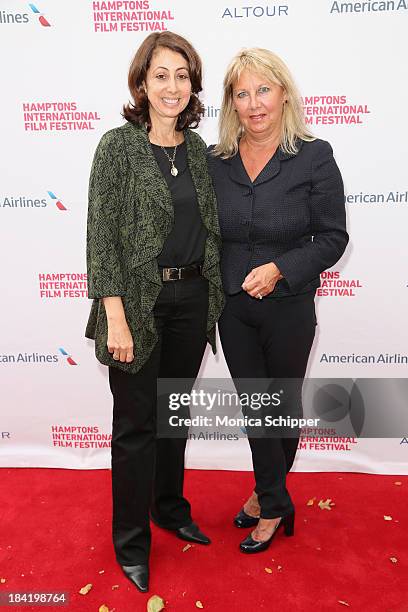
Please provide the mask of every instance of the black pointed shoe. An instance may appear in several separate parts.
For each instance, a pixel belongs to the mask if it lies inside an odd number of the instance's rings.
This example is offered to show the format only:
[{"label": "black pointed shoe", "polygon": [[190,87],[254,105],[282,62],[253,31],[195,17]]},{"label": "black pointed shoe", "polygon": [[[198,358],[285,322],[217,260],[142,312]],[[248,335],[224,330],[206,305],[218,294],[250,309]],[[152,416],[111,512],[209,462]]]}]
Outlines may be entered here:
[{"label": "black pointed shoe", "polygon": [[234,525],[239,528],[248,528],[253,527],[257,525],[259,521],[259,517],[253,517],[249,515],[245,512],[243,507],[235,517],[233,521]]},{"label": "black pointed shoe", "polygon": [[280,527],[283,526],[284,528],[284,532],[286,536],[294,536],[294,520],[295,514],[293,511],[292,513],[281,518],[281,519],[275,528],[272,534],[268,540],[261,542],[254,540],[251,534],[240,543],[240,548],[241,552],[248,553],[255,553],[264,551],[268,549],[275,535]]},{"label": "black pointed shoe", "polygon": [[178,537],[189,542],[197,543],[202,544],[210,544],[211,540],[203,533],[199,529],[198,525],[193,522],[193,523],[184,527],[178,528],[175,532]]},{"label": "black pointed shoe", "polygon": [[121,566],[123,571],[130,581],[134,583],[138,590],[142,592],[147,592],[149,587],[149,570],[148,565],[144,564],[139,565],[129,566]]}]

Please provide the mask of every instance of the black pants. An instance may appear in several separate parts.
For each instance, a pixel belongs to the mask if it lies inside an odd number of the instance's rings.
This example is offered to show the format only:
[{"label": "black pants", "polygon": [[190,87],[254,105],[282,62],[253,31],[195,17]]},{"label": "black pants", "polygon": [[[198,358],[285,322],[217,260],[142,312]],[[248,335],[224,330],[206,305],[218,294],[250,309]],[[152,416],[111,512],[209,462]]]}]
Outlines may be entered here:
[{"label": "black pants", "polygon": [[[314,338],[316,321],[314,305],[314,292],[279,298],[268,298],[261,300],[251,297],[245,291],[228,297],[225,308],[219,322],[219,330],[224,354],[232,377],[239,393],[240,378],[296,378],[300,381],[299,402],[301,411],[301,383],[306,371],[308,359]],[[274,438],[270,437],[252,437],[248,432],[248,437],[251,449],[256,486],[255,491],[258,495],[262,518],[272,518],[283,516],[293,511],[293,505],[286,487],[286,475],[292,466],[298,445],[299,437]]]},{"label": "black pants", "polygon": [[[165,282],[157,300],[154,311],[156,326],[159,333],[159,340],[146,364],[135,374],[130,374],[114,367],[109,367],[109,381],[114,400],[113,409],[112,444],[113,539],[118,562],[122,565],[134,565],[148,562],[151,540],[149,511],[164,528],[175,529],[192,523],[190,504],[183,496],[184,462],[186,439],[156,438],[157,392],[157,378],[195,378],[198,373],[206,345],[206,329],[208,305],[208,281],[201,276],[193,279]],[[137,359],[137,336],[134,340],[135,359]]]}]

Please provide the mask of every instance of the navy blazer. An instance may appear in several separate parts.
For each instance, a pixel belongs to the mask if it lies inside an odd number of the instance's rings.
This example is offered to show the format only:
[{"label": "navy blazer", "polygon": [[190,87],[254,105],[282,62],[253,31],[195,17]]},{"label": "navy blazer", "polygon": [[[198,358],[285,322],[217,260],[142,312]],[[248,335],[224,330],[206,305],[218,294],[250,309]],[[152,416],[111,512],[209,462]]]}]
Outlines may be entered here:
[{"label": "navy blazer", "polygon": [[211,153],[213,146],[208,148],[208,163],[217,196],[220,226],[222,239],[221,268],[224,291],[230,295],[240,292],[245,277],[255,267],[271,262],[276,264],[284,278],[279,281],[269,297],[278,297],[313,291],[320,285],[320,273],[335,264],[343,253],[348,242],[344,197],[343,182],[329,142],[317,139],[311,142],[300,141],[298,154],[286,154],[279,147],[253,183],[249,178],[239,153],[225,160]]}]

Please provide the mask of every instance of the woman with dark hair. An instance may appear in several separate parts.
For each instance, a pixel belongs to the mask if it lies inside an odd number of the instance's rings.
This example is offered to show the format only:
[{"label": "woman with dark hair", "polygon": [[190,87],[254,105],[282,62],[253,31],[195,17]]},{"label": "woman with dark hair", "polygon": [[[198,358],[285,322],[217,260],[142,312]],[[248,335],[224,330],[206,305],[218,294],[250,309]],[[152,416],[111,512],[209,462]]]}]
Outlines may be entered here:
[{"label": "woman with dark hair", "polygon": [[113,400],[112,450],[113,538],[117,560],[128,577],[142,592],[148,591],[148,563],[151,540],[149,513],[156,524],[173,531],[182,539],[203,544],[211,542],[192,520],[190,504],[183,495],[185,438],[157,438],[157,378],[196,379],[208,339],[215,353],[215,324],[221,312],[224,300],[219,271],[219,233],[215,197],[206,164],[206,147],[200,136],[189,129],[198,125],[204,109],[198,97],[201,88],[201,60],[191,44],[171,31],[148,35],[137,52],[129,70],[129,87],[134,102],[123,108],[127,123],[104,134],[96,150],[90,178],[87,246],[88,296],[94,300],[85,336],[95,339],[96,359],[109,367],[109,379]]}]

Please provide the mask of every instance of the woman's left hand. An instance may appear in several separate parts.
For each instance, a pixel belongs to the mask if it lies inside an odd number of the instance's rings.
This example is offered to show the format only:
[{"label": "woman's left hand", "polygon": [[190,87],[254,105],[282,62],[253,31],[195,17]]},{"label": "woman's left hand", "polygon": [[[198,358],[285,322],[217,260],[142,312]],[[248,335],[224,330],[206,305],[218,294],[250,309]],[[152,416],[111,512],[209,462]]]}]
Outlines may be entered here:
[{"label": "woman's left hand", "polygon": [[259,299],[260,296],[265,297],[273,291],[278,280],[279,280],[283,277],[278,268],[272,261],[271,263],[265,264],[253,269],[246,277],[243,282],[242,287],[248,294]]}]

